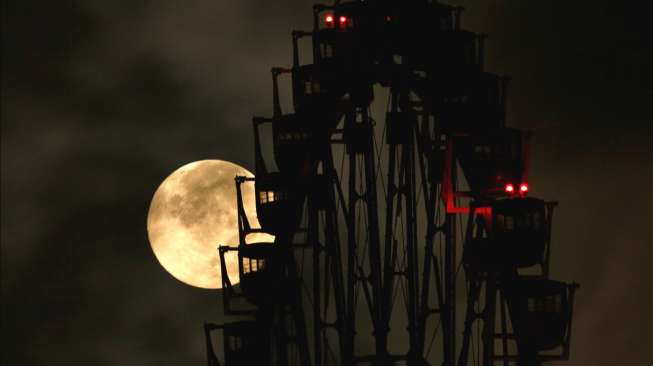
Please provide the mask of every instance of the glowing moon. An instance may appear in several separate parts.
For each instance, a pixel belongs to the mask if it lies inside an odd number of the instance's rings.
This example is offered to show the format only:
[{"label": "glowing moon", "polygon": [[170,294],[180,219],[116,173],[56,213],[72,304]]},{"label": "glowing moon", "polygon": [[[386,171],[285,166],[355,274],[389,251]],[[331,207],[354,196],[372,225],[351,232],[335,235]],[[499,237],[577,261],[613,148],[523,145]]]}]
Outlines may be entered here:
[{"label": "glowing moon", "polygon": [[[187,164],[176,170],[161,183],[154,195],[150,205],[147,220],[148,238],[153,251],[160,264],[174,277],[189,285],[202,288],[213,289],[222,287],[217,246],[222,245],[238,246],[238,236],[236,194],[234,178],[236,175],[253,177],[252,173],[235,164],[220,160],[203,160]],[[245,211],[253,227],[258,227],[254,197],[254,184],[246,182],[241,185]],[[234,251],[225,254],[225,261],[233,285],[239,282],[237,255]],[[252,234],[247,238],[247,242],[264,241],[273,241],[274,237],[266,234]]]}]

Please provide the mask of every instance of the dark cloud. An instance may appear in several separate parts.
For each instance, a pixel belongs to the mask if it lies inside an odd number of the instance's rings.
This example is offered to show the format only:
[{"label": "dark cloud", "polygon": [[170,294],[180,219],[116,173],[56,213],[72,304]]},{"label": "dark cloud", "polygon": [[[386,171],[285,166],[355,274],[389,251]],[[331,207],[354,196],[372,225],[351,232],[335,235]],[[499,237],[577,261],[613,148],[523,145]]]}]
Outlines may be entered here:
[{"label": "dark cloud", "polygon": [[[176,168],[195,159],[220,158],[252,168],[251,115],[270,113],[270,66],[290,64],[290,30],[310,27],[310,1],[192,1],[180,2],[130,1],[45,1],[6,1],[2,13],[2,218],[2,364],[142,364],[202,364],[204,356],[201,322],[221,319],[218,293],[189,288],[168,276],[154,259],[147,242],[145,222],[149,201],[161,181]],[[513,76],[509,115],[511,125],[534,130],[532,187],[539,195],[561,201],[554,228],[554,274],[561,279],[581,281],[571,365],[648,364],[653,357],[650,347],[652,292],[650,277],[653,205],[648,192],[653,173],[651,158],[653,80],[647,14],[638,6],[605,1],[543,2],[500,0],[482,2],[460,0],[467,9],[465,23],[471,30],[488,32],[488,69]],[[290,102],[287,90],[283,95],[286,109]]]}]

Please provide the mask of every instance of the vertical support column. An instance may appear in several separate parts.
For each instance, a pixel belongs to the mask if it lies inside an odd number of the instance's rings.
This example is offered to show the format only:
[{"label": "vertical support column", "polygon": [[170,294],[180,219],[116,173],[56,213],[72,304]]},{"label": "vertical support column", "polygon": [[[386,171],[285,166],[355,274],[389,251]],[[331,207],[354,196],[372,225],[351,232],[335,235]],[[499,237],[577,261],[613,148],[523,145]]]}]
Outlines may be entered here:
[{"label": "vertical support column", "polygon": [[[291,310],[294,329],[293,339],[288,338],[287,330],[284,335],[284,349],[293,340],[296,345],[301,365],[310,366],[311,362],[310,359],[303,306],[303,300],[301,294],[301,280],[297,271],[296,261],[290,245],[292,239],[292,235],[283,235],[284,242],[289,245],[286,251],[283,255],[287,258],[284,258],[285,271],[288,275],[287,282],[289,287],[286,288],[292,289],[292,297],[289,302]],[[286,323],[284,322],[280,324],[285,327]],[[283,313],[283,305],[280,313]]]},{"label": "vertical support column", "polygon": [[[426,326],[429,316],[433,313],[437,313],[441,320],[443,337],[442,346],[442,352],[448,356],[444,357],[444,364],[452,365],[455,355],[450,349],[448,328],[446,316],[446,297],[441,274],[441,268],[436,257],[436,235],[441,234],[445,239],[449,235],[445,217],[445,221],[441,223],[439,219],[440,208],[443,213],[446,206],[446,200],[442,199],[444,189],[442,177],[443,173],[437,174],[432,170],[440,168],[444,169],[444,165],[435,165],[432,160],[436,158],[431,154],[443,154],[440,147],[439,135],[433,136],[435,126],[432,126],[431,111],[424,111],[420,128],[415,130],[417,134],[416,138],[418,150],[421,174],[428,183],[423,186],[425,201],[425,207],[427,222],[426,234],[424,248],[423,276],[420,296],[421,300],[419,314],[419,339],[418,343],[419,353],[423,353],[426,339]],[[437,309],[430,308],[429,301],[431,286],[437,297]],[[434,282],[432,286],[430,280],[431,272],[433,272]],[[428,163],[428,169],[425,165],[424,157]],[[446,242],[440,244],[447,246]]]},{"label": "vertical support column", "polygon": [[485,283],[485,303],[484,312],[483,331],[482,335],[483,341],[483,366],[493,366],[494,350],[495,319],[496,317],[496,296],[497,292],[496,279],[496,274],[491,271],[487,273],[487,277]]},{"label": "vertical support column", "polygon": [[[462,343],[460,354],[458,360],[458,366],[467,366],[474,322],[478,320],[480,316],[476,313],[475,306],[479,299],[481,286],[480,273],[475,269],[466,267],[465,273],[467,284],[467,300]],[[463,251],[467,248],[474,239],[473,234],[476,233],[476,237],[480,237],[481,233],[481,228],[475,225],[478,221],[475,214],[476,208],[476,203],[471,201],[467,221],[467,226],[465,232]]]},{"label": "vertical support column", "polygon": [[288,365],[288,353],[287,340],[288,336],[285,328],[286,324],[286,315],[285,302],[281,303],[283,304],[279,304],[275,307],[277,317],[272,319],[276,320],[273,323],[274,334],[276,349],[276,357],[278,365]]},{"label": "vertical support column", "polygon": [[313,249],[313,311],[314,327],[313,331],[314,355],[314,362],[315,366],[322,366],[322,347],[324,327],[321,315],[321,295],[320,276],[321,272],[320,259],[322,252],[322,246],[318,239],[318,221],[318,212],[314,207],[311,196],[309,196],[308,221],[307,233],[308,235],[308,242],[312,245]]},{"label": "vertical support column", "polygon": [[[331,266],[332,280],[334,299],[336,310],[336,328],[338,332],[341,361],[342,364],[348,364],[352,363],[353,353],[353,338],[354,330],[347,313],[342,263],[342,255],[338,228],[337,223],[337,213],[335,210],[335,194],[333,185],[337,182],[332,175],[335,171],[333,164],[331,151],[327,148],[324,153],[323,161],[322,159],[324,176],[328,179],[328,184],[324,184],[327,191],[316,193],[328,195],[328,201],[324,207],[325,219],[325,248],[328,259],[327,264]],[[315,267],[313,271],[319,271],[320,267]],[[330,292],[326,290],[326,295]]]},{"label": "vertical support column", "polygon": [[404,170],[406,213],[406,236],[407,266],[406,270],[408,294],[408,323],[410,350],[409,364],[417,364],[422,355],[417,353],[421,348],[419,346],[418,307],[419,290],[418,285],[418,262],[416,224],[416,199],[415,166],[413,138],[412,127],[410,139],[402,146],[403,162]]},{"label": "vertical support column", "polygon": [[[378,217],[377,190],[375,160],[373,145],[373,128],[368,112],[368,106],[363,104],[345,116],[345,138],[347,142],[347,153],[349,157],[349,233],[348,237],[350,256],[349,260],[350,266],[349,270],[355,273],[363,270],[352,256],[358,246],[356,235],[358,228],[355,220],[358,201],[362,201],[366,206],[367,220],[367,227],[362,229],[367,232],[367,244],[370,269],[369,275],[361,273],[350,275],[350,279],[354,281],[353,289],[359,276],[370,283],[372,288],[371,305],[371,315],[374,325],[374,330],[376,357],[377,364],[387,364],[387,323],[384,310],[384,299],[381,279],[382,269],[381,265],[380,244]],[[365,192],[357,192],[358,155],[363,157]],[[353,304],[350,304],[351,319],[354,319],[354,313]]]},{"label": "vertical support column", "polygon": [[509,366],[508,351],[509,353],[508,344],[508,332],[507,319],[506,302],[505,295],[501,292],[499,297],[500,299],[500,303],[501,329],[502,351],[504,358],[503,362],[504,366]]},{"label": "vertical support column", "polygon": [[[424,193],[426,209],[427,225],[424,249],[423,270],[422,279],[419,321],[419,354],[423,353],[425,339],[426,337],[426,326],[431,310],[429,306],[431,263],[437,263],[432,260],[434,250],[435,236],[438,231],[436,220],[437,188],[437,184],[431,181],[431,184],[425,184]],[[435,278],[439,277],[438,268],[433,268]],[[421,163],[422,176],[426,176],[423,165],[425,164]],[[423,155],[420,151],[420,162]],[[435,283],[436,288],[439,287],[439,283]]]},{"label": "vertical support column", "polygon": [[349,338],[352,343],[355,342],[355,338],[354,331],[356,323],[356,314],[355,293],[358,279],[357,278],[358,269],[357,261],[356,218],[357,190],[356,185],[356,167],[357,163],[356,154],[348,153],[349,165],[348,197],[347,224],[348,229],[347,234],[348,258],[347,262],[348,280],[347,299],[348,297],[348,307],[347,311],[349,326],[351,329]]},{"label": "vertical support column", "polygon": [[383,304],[382,309],[385,322],[385,327],[388,328],[389,323],[391,316],[391,310],[394,286],[395,267],[397,254],[396,242],[393,233],[393,220],[395,212],[394,200],[398,191],[395,183],[396,165],[396,145],[390,143],[389,149],[387,189],[384,246],[384,269],[383,292]]},{"label": "vertical support column", "polygon": [[458,360],[457,366],[467,366],[468,362],[469,354],[474,322],[478,319],[474,306],[478,300],[480,289],[480,283],[475,280],[468,280],[467,305],[465,317],[464,328],[461,350]]},{"label": "vertical support column", "polygon": [[444,366],[454,366],[456,344],[455,346],[456,330],[456,283],[455,279],[456,263],[456,214],[451,213],[447,213],[445,221],[445,240],[444,277],[444,307],[442,310],[442,321],[444,333]]},{"label": "vertical support column", "polygon": [[[406,265],[402,273],[404,277],[406,288],[406,309],[409,350],[407,361],[408,365],[422,364],[422,353],[423,347],[422,336],[423,326],[420,321],[421,317],[419,302],[420,297],[417,234],[416,170],[415,151],[415,130],[417,121],[414,117],[407,89],[395,81],[391,94],[391,110],[386,121],[388,133],[387,137],[390,153],[388,171],[388,193],[386,217],[385,255],[384,310],[386,314],[384,321],[388,322],[391,316],[390,301],[391,301],[394,281],[393,277],[397,272],[395,266],[397,243],[393,232],[395,225],[394,218],[395,200],[398,210],[405,210],[402,226],[406,227],[401,239],[404,246]],[[398,177],[394,177],[397,160],[399,163]]]}]

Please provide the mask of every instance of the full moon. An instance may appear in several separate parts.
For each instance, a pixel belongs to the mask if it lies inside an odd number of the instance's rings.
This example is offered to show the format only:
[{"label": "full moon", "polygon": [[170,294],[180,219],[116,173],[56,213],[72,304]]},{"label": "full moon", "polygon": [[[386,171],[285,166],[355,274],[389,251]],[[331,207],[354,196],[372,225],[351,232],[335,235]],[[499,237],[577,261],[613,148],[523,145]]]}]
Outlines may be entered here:
[{"label": "full moon", "polygon": [[[236,175],[254,177],[251,173],[244,168],[230,162],[219,160],[202,160],[185,165],[175,171],[163,181],[154,194],[149,209],[147,220],[147,229],[150,245],[159,263],[175,278],[191,286],[209,289],[216,289],[222,287],[218,246],[222,245],[237,246],[239,241],[236,191],[234,179]],[[241,185],[245,211],[252,227],[258,227],[254,197],[254,183],[246,182]],[[225,260],[230,280],[234,284],[239,283],[237,255],[234,250],[225,254]],[[247,242],[274,241],[274,236],[254,233],[247,238]]]}]

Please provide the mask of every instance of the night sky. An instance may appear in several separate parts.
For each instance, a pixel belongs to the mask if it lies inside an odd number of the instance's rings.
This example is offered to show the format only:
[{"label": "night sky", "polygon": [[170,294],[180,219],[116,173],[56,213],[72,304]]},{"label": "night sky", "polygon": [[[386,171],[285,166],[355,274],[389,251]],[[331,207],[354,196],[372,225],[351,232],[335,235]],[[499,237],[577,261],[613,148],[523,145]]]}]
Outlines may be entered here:
[{"label": "night sky", "polygon": [[[2,299],[2,365],[204,365],[203,321],[223,322],[219,292],[191,288],[173,279],[158,265],[147,240],[145,221],[151,197],[163,178],[187,162],[210,158],[228,160],[254,170],[250,116],[271,114],[270,67],[291,65],[290,31],[310,28],[311,2],[298,0],[129,1],[9,0],[2,3],[2,179],[1,189]],[[467,0],[449,3],[466,5],[464,27],[488,34],[487,70],[513,76],[510,92],[509,125],[535,131],[530,184],[534,196],[561,201],[554,222],[552,277],[581,283],[575,313],[571,365],[647,365],[652,363],[653,300],[653,201],[650,190],[653,183],[653,111],[653,63],[649,16],[638,4],[606,1]]]}]

